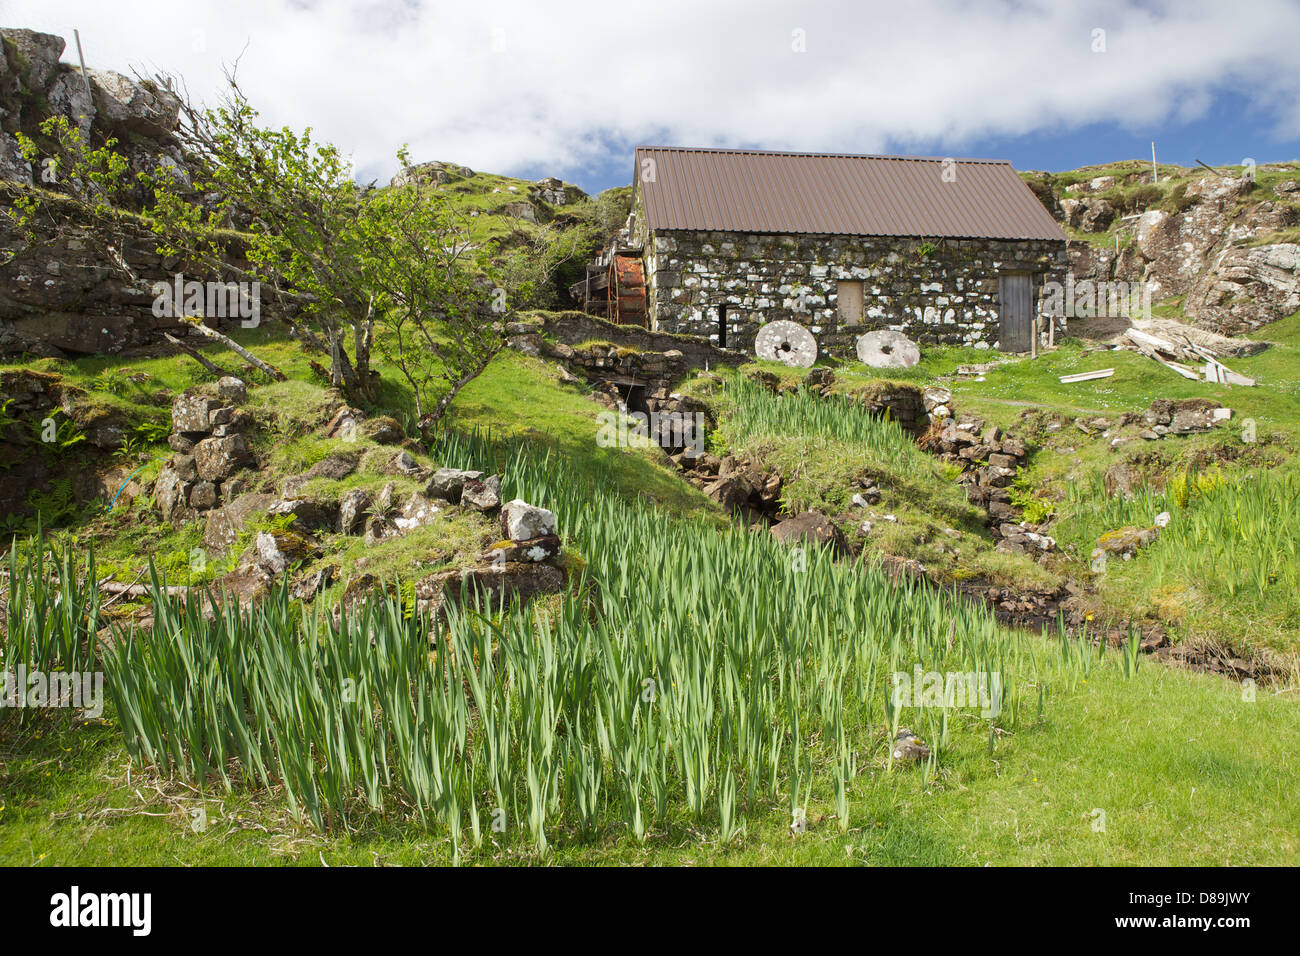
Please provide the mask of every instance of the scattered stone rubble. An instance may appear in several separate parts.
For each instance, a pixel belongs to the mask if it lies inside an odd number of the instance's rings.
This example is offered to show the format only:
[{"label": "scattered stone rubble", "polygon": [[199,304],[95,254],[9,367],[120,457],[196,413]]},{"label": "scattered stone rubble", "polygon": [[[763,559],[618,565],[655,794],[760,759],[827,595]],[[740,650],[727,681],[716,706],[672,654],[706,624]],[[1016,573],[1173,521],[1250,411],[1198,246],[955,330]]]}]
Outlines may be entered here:
[{"label": "scattered stone rubble", "polygon": [[556,517],[552,511],[531,505],[521,499],[515,499],[501,506],[499,521],[503,538],[485,550],[478,565],[433,573],[416,584],[415,595],[418,609],[432,616],[445,617],[449,605],[472,606],[477,602],[490,606],[497,606],[515,600],[527,600],[539,595],[563,591],[567,576],[559,563],[561,543],[557,533]]},{"label": "scattered stone rubble", "polygon": [[[1027,449],[1023,441],[976,417],[952,414],[937,420],[921,444],[939,458],[962,468],[956,481],[965,486],[968,500],[986,510],[989,517],[989,526],[998,540],[998,550],[1038,555],[1054,550],[1056,542],[1039,527],[1020,520],[1020,511],[1012,502],[1010,489],[1018,469],[1027,462]],[[936,394],[931,397],[938,405],[951,401],[951,393],[944,389],[947,395]]]},{"label": "scattered stone rubble", "polygon": [[[153,485],[154,504],[164,517],[175,522],[204,517],[206,549],[213,558],[227,555],[254,518],[266,515],[287,519],[272,530],[260,532],[239,559],[237,569],[217,582],[222,589],[244,604],[266,594],[275,579],[300,562],[322,556],[319,533],[362,535],[369,546],[429,524],[451,508],[501,515],[503,539],[483,554],[484,565],[434,575],[422,582],[417,595],[431,609],[479,593],[495,596],[526,596],[561,589],[564,581],[554,515],[517,500],[502,506],[502,475],[450,468],[424,469],[406,450],[398,448],[388,466],[395,473],[422,481],[423,487],[398,500],[393,481],[376,493],[354,487],[336,498],[306,492],[313,479],[341,480],[358,469],[362,453],[345,448],[337,450],[302,473],[281,480],[279,493],[266,490],[268,483],[245,437],[255,423],[252,415],[240,407],[248,397],[244,383],[231,377],[187,390],[173,402],[172,454]],[[365,436],[380,444],[406,441],[400,425],[386,416],[369,418],[359,410],[343,404],[321,429],[325,435],[346,442],[350,436]],[[336,580],[340,569],[333,565],[315,569],[293,584],[294,596],[308,601]],[[379,583],[363,573],[349,580],[342,604],[353,608]]]},{"label": "scattered stone rubble", "polygon": [[674,459],[683,470],[687,480],[728,511],[740,513],[750,523],[775,517],[779,511],[782,477],[774,470],[755,460],[728,455],[721,458],[709,453],[694,457],[684,453]]},{"label": "scattered stone rubble", "polygon": [[223,500],[228,502],[242,493],[248,482],[238,473],[257,464],[245,437],[252,424],[252,417],[238,407],[247,397],[246,385],[238,379],[226,377],[213,384],[197,385],[175,399],[172,406],[173,431],[168,441],[174,453],[160,472],[153,489],[155,505],[164,518],[177,520],[215,509]]}]

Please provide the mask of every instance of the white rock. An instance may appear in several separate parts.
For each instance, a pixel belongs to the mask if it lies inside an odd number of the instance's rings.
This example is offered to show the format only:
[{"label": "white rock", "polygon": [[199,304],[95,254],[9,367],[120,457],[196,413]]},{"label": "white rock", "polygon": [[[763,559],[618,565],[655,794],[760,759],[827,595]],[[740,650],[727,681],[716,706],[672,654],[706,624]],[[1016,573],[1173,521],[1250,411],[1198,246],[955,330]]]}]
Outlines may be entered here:
[{"label": "white rock", "polygon": [[556,516],[549,510],[530,505],[521,499],[514,499],[503,506],[501,512],[501,525],[504,536],[514,541],[525,541],[546,535],[556,535]]},{"label": "white rock", "polygon": [[288,564],[288,560],[284,553],[280,550],[273,535],[266,532],[259,532],[256,541],[256,546],[259,562],[264,568],[274,574],[278,574],[284,571]]}]

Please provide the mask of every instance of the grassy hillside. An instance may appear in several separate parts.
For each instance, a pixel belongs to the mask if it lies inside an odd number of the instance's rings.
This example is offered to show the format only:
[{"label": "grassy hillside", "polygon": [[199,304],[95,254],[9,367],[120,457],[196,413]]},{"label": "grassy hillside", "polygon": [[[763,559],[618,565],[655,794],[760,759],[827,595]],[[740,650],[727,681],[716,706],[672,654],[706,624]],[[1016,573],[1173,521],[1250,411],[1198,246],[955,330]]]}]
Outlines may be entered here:
[{"label": "grassy hillside", "polygon": [[[374,812],[359,803],[324,831],[290,815],[284,789],[243,782],[227,793],[215,779],[202,786],[128,764],[116,711],[89,722],[56,717],[21,723],[6,712],[0,788],[0,859],[16,864],[423,863],[690,863],[955,864],[1295,863],[1297,812],[1288,799],[1300,776],[1290,745],[1300,722],[1293,695],[1261,687],[1252,695],[1220,678],[1194,675],[1126,656],[997,629],[979,611],[932,596],[894,592],[868,566],[835,570],[815,559],[806,582],[771,544],[729,526],[705,500],[649,453],[596,447],[596,406],[541,362],[509,354],[455,403],[453,424],[461,428],[491,426],[530,450],[562,452],[566,478],[546,489],[529,478],[530,497],[557,503],[568,537],[610,591],[603,627],[617,641],[680,640],[677,654],[775,630],[809,643],[802,653],[774,648],[768,676],[746,684],[748,695],[785,684],[771,719],[787,734],[776,765],[745,770],[745,751],[709,717],[709,777],[699,813],[689,810],[687,766],[672,769],[692,721],[658,724],[667,744],[665,774],[667,802],[657,814],[648,788],[640,839],[618,794],[623,777],[610,770],[600,811],[585,825],[562,790],[541,851],[528,821],[528,784],[520,779],[510,828],[474,847],[466,822],[457,855],[442,824],[421,824],[401,798]],[[974,712],[905,711],[897,717],[940,749],[934,767],[890,764],[883,676],[919,649],[926,668],[971,670],[976,635],[998,649],[1019,703],[991,721]],[[1012,416],[994,373],[954,390]],[[303,380],[259,390],[268,405],[310,400],[316,387]],[[720,825],[728,752],[738,791],[729,839]],[[891,623],[855,625],[841,604],[851,592]],[[684,658],[653,669],[695,678],[726,672]],[[714,581],[697,562],[704,554],[744,563]],[[635,662],[635,656],[603,657],[595,643],[558,661]],[[762,603],[768,626],[743,625],[733,614],[754,614],[756,593],[783,597]],[[838,660],[837,693],[822,697],[820,669]],[[161,358],[145,367],[159,382],[184,373]],[[825,623],[856,649],[848,658],[826,642]],[[763,436],[753,422],[728,433],[740,445]],[[862,654],[872,647],[882,655],[868,677]],[[791,833],[792,808],[804,812],[805,832]],[[842,710],[842,744],[826,728]],[[640,668],[627,670],[629,687],[641,689]],[[478,791],[483,815],[492,801],[490,787]],[[82,367],[73,373],[90,382],[99,371]],[[313,445],[298,465],[328,449]],[[502,627],[531,627],[525,615]],[[691,608],[710,610],[689,625]],[[761,783],[746,796],[751,771]],[[526,719],[511,734],[531,732]],[[866,678],[866,697],[852,688]]]},{"label": "grassy hillside", "polygon": [[[408,388],[387,368],[370,416],[391,416],[406,441],[330,439],[321,428],[338,398],[318,381],[300,347],[272,327],[237,332],[239,340],[288,374],[286,383],[254,378],[247,406],[265,491],[343,451],[360,458],[346,478],[315,478],[306,490],[332,499],[353,488],[417,490],[388,466],[399,447],[426,469],[450,465],[503,472],[506,493],[556,510],[571,587],[523,609],[453,616],[432,650],[411,602],[414,580],[471,563],[498,533],[490,519],[463,512],[377,544],[325,531],[293,577],[336,565],[338,574],[309,607],[281,592],[252,614],[188,619],[161,598],[116,600],[97,617],[79,564],[57,600],[20,573],[16,548],[0,596],[6,659],[68,665],[73,644],[112,621],[109,707],[100,718],[0,710],[0,862],[13,864],[498,863],[591,864],[1293,864],[1300,860],[1296,700],[1300,526],[1300,313],[1257,333],[1273,347],[1231,366],[1260,380],[1253,390],[1186,381],[1137,354],[1070,341],[1030,362],[959,348],[927,348],[919,367],[880,374],[855,364],[837,367],[831,398],[767,392],[726,371],[677,383],[718,417],[710,451],[760,460],[782,473],[785,511],[823,510],[852,533],[866,514],[874,524],[854,559],[780,547],[761,527],[751,531],[689,484],[660,450],[601,447],[597,403],[549,362],[505,351],[453,402],[444,441],[418,444]],[[56,375],[65,390],[55,482],[30,494],[52,547],[96,560],[95,579],[136,580],[153,565],[162,584],[204,584],[224,575],[271,517],[254,518],[228,556],[195,563],[202,523],[161,521],[142,490],[162,467],[172,396],[209,377],[185,356],[11,362],[0,368]],[[947,466],[850,400],[894,382],[951,387],[955,406],[1028,441],[1032,457],[1015,479],[1016,502],[1060,544],[1045,560],[1003,553]],[[1175,642],[1275,666],[1276,681],[1244,682],[1178,669],[1139,654],[1136,639],[1105,649],[1064,630],[1009,631],[980,600],[954,595],[948,585],[1071,591],[1090,621],[1160,625]],[[505,213],[533,184],[478,173],[442,184],[473,223],[474,237],[524,251],[548,229],[596,245],[619,219],[621,194],[557,208],[533,202],[536,224]],[[894,702],[891,678],[919,667],[931,675],[998,673],[997,710]],[[1206,398],[1233,408],[1231,423],[1207,434],[1145,441],[1133,416],[1158,399]],[[128,437],[106,482],[134,489],[110,509],[108,493],[76,505],[68,473],[90,460],[78,434],[109,420]],[[1153,544],[1099,572],[1089,562],[1098,537],[1128,525],[1147,527],[1164,510],[1172,519]],[[357,613],[333,614],[350,577],[364,571],[393,586]],[[1117,203],[1178,201],[1142,194],[1138,168],[1078,171],[1119,176]],[[891,754],[900,727],[924,737],[934,757],[913,764]],[[879,565],[884,555],[921,561],[931,583],[891,580]],[[864,512],[849,500],[863,474],[877,481],[882,499]],[[1113,378],[1067,386],[1058,376],[1107,367]],[[343,680],[359,680],[370,708],[350,709]],[[154,625],[126,640],[125,623],[153,610]],[[806,373],[766,364],[761,369],[792,385]],[[14,516],[7,530],[27,535],[37,524]],[[230,368],[240,361],[214,345],[205,351]]]}]

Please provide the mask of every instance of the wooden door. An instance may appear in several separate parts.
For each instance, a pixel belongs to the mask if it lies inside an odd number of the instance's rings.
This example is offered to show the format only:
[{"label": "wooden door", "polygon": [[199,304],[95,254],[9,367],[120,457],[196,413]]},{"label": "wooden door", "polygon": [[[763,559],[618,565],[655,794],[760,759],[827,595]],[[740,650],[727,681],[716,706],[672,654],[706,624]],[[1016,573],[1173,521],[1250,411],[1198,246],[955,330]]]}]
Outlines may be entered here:
[{"label": "wooden door", "polygon": [[1031,349],[1033,311],[1032,275],[1020,273],[1009,273],[999,276],[1000,321],[999,338],[999,349],[1008,352],[1025,352]]},{"label": "wooden door", "polygon": [[864,283],[857,281],[839,281],[837,285],[837,301],[839,322],[841,326],[853,326],[861,323],[863,315]]}]

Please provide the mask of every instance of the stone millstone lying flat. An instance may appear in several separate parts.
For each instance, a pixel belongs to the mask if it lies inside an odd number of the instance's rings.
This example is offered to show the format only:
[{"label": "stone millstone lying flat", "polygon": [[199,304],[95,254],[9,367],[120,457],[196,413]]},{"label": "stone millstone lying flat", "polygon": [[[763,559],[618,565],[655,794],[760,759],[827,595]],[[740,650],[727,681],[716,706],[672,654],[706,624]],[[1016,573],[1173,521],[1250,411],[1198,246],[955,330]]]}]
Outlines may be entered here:
[{"label": "stone millstone lying flat", "polygon": [[863,334],[857,341],[856,349],[859,359],[872,368],[903,368],[916,366],[920,359],[920,348],[902,333],[889,330],[880,330]]}]

